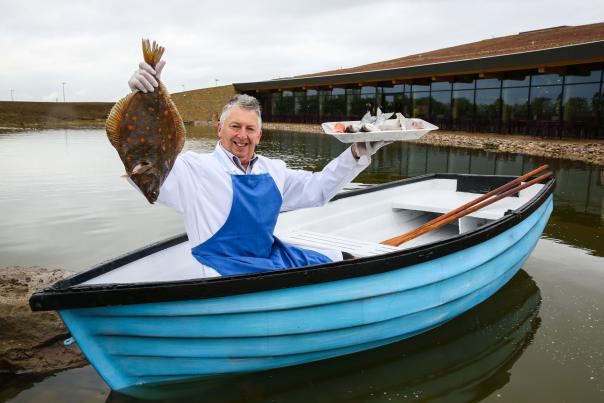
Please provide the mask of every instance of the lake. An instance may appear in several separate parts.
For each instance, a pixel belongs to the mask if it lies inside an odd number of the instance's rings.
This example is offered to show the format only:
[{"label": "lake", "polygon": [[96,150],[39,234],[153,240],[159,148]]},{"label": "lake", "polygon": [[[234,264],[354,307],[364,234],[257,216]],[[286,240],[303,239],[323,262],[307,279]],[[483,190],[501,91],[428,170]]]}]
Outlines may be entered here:
[{"label": "lake", "polygon": [[[401,143],[395,143],[381,150],[370,166],[354,182],[376,184],[433,172],[520,175],[548,162],[557,176],[553,214],[536,249],[513,280],[496,295],[464,315],[428,333],[386,347],[326,361],[204,383],[197,383],[140,391],[143,398],[193,399],[199,401],[392,401],[401,400],[551,402],[604,402],[604,191],[604,168],[580,163],[519,155]],[[3,175],[0,196],[0,266],[39,266],[76,272],[148,244],[184,232],[184,227],[178,214],[160,205],[152,206],[123,179],[123,166],[101,130],[49,130],[0,135],[0,171]],[[129,402],[135,399],[110,391],[90,366],[43,377],[0,377],[0,402],[68,401]],[[291,168],[319,170],[346,147],[332,138],[316,134],[266,132],[258,150],[262,155],[284,159]],[[210,128],[189,128],[186,149],[207,153],[215,147],[216,137]]]}]

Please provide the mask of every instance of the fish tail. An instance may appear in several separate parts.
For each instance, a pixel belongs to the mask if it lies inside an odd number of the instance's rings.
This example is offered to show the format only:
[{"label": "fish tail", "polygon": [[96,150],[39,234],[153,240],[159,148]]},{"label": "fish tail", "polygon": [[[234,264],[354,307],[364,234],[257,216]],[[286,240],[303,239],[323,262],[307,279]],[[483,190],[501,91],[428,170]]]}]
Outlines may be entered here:
[{"label": "fish tail", "polygon": [[159,46],[154,40],[151,46],[149,39],[143,39],[142,42],[143,53],[145,62],[154,68],[161,58],[165,50],[164,47]]}]

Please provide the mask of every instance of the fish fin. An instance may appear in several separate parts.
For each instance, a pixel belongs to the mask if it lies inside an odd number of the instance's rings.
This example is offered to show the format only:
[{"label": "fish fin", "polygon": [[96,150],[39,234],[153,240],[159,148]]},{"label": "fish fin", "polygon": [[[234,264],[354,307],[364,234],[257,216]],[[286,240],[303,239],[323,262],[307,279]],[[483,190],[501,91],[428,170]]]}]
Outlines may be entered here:
[{"label": "fish fin", "polygon": [[170,111],[172,114],[176,132],[176,137],[179,141],[176,147],[180,153],[184,145],[186,136],[186,130],[184,125],[183,120],[174,102],[171,98],[165,86],[160,81],[160,89],[163,93],[167,95],[168,101],[167,103]]},{"label": "fish fin", "polygon": [[106,120],[105,125],[107,135],[112,145],[117,149],[120,142],[120,132],[119,130],[122,119],[124,112],[128,106],[132,98],[137,92],[132,92],[125,97],[119,100],[112,108]]},{"label": "fish fin", "polygon": [[145,62],[154,68],[161,58],[165,50],[164,47],[159,46],[154,40],[152,46],[148,39],[142,39],[142,45],[143,53]]}]

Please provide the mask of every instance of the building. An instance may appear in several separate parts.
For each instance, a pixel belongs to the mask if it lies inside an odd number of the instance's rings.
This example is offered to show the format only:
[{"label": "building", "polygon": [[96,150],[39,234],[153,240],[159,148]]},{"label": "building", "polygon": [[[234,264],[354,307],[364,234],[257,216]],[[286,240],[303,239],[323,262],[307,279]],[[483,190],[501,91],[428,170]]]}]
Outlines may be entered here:
[{"label": "building", "polygon": [[264,121],[277,122],[316,123],[327,121],[358,120],[370,106],[374,111],[378,105],[384,111],[400,111],[406,116],[419,117],[434,123],[444,129],[470,131],[537,135],[547,137],[604,138],[604,101],[602,97],[602,86],[604,62],[604,23],[577,26],[564,26],[525,32],[365,65],[356,67],[267,81],[234,84],[235,90],[256,96],[262,103]]}]

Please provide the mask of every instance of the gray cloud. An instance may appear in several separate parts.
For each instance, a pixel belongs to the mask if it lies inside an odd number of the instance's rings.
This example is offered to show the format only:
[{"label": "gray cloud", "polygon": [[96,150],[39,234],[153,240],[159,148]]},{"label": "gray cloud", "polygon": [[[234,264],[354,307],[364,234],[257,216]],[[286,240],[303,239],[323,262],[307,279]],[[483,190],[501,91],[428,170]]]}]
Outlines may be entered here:
[{"label": "gray cloud", "polygon": [[270,79],[358,65],[529,30],[559,25],[576,25],[604,21],[604,10],[599,0],[588,0],[572,4],[561,1],[455,1],[343,1],[339,0],[207,2],[175,0],[167,2],[133,1],[43,1],[23,0],[19,2],[4,2],[0,19],[0,46],[4,54],[0,70],[0,100],[8,100],[13,88],[16,100],[62,100],[61,82],[66,82],[66,99],[74,101],[111,101],[120,98],[128,91],[126,82],[141,58],[140,37],[155,39],[167,48],[165,58],[168,63],[162,79],[173,92],[215,85],[215,78],[222,84]]}]

